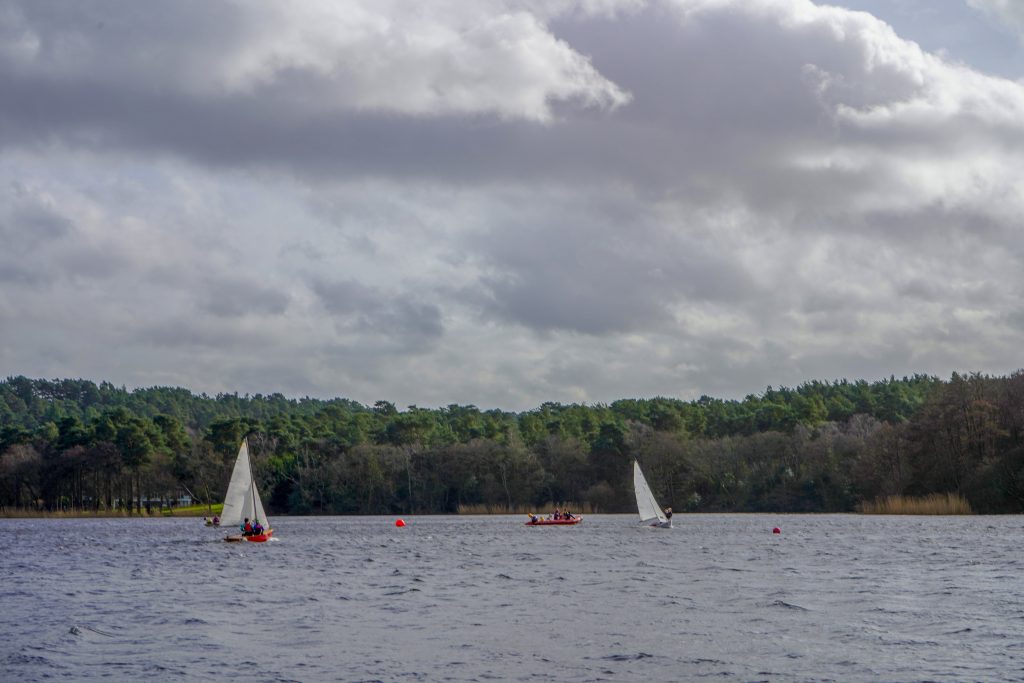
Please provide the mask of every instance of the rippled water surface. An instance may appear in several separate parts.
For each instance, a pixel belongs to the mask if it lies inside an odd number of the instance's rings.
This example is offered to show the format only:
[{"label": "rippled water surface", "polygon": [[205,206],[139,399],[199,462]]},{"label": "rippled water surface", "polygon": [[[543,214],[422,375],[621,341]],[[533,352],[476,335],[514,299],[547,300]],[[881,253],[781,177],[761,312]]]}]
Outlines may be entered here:
[{"label": "rippled water surface", "polygon": [[76,680],[421,681],[681,681],[708,678],[727,681],[1024,681],[1024,520],[1020,517],[899,517],[772,515],[677,515],[674,531],[638,528],[629,516],[589,516],[577,527],[528,528],[523,517],[407,517],[408,526],[396,529],[393,518],[276,518],[274,543],[223,544],[223,533],[194,519],[0,520],[0,681]]}]

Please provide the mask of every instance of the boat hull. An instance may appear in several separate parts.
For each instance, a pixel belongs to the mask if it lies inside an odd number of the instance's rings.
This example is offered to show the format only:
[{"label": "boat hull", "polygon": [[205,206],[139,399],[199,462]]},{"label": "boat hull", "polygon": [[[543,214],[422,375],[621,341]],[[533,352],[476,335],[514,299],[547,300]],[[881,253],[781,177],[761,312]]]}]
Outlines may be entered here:
[{"label": "boat hull", "polygon": [[273,529],[267,529],[261,534],[244,537],[247,542],[265,542],[271,538],[273,533]]},{"label": "boat hull", "polygon": [[273,534],[273,529],[267,529],[262,534],[254,535],[235,534],[227,536],[224,540],[227,542],[265,542],[271,538]]},{"label": "boat hull", "polygon": [[581,522],[583,518],[577,517],[570,520],[542,520],[525,522],[525,525],[530,526],[545,526],[568,525],[574,525]]}]

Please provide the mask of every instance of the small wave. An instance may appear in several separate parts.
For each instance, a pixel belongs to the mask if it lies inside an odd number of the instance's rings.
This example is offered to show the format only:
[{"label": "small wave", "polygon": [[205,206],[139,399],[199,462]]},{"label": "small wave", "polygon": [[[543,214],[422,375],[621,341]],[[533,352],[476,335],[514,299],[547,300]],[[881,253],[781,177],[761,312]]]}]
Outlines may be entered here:
[{"label": "small wave", "polygon": [[772,602],[767,606],[774,607],[782,607],[788,609],[800,611],[809,611],[808,609],[798,605],[786,602],[782,600],[776,600]]},{"label": "small wave", "polygon": [[513,560],[520,562],[541,562],[542,558],[532,554],[528,553],[518,553],[513,556]]},{"label": "small wave", "polygon": [[84,635],[83,630],[107,637],[116,637],[115,634],[91,627],[87,626],[82,626],[72,625],[69,629],[69,634],[79,636]]},{"label": "small wave", "polygon": [[724,567],[712,565],[699,568],[696,572],[730,571],[728,572],[747,573],[754,570],[734,567]]},{"label": "small wave", "polygon": [[618,654],[608,655],[601,658],[602,660],[615,661],[635,661],[654,657],[654,655],[643,652],[639,652],[635,654]]},{"label": "small wave", "polygon": [[11,666],[38,667],[47,667],[57,669],[67,669],[67,667],[40,655],[31,655],[23,653],[14,653],[6,658],[5,663]]}]

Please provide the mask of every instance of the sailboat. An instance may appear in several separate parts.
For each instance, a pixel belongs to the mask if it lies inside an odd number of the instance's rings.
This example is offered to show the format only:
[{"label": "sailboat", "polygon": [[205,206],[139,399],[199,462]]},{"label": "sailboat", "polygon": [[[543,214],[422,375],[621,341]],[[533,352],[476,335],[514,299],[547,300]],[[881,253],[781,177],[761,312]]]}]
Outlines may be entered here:
[{"label": "sailboat", "polygon": [[233,542],[241,541],[256,542],[265,542],[272,536],[273,530],[265,513],[255,481],[253,477],[247,441],[243,439],[233,470],[220,519],[221,526],[240,527],[246,518],[253,522],[259,521],[264,527],[261,533],[247,535],[243,533],[233,534],[226,537],[224,541]]},{"label": "sailboat", "polygon": [[654,497],[637,461],[634,459],[634,489],[640,521],[656,527],[665,528],[672,528],[671,521],[662,510]]}]

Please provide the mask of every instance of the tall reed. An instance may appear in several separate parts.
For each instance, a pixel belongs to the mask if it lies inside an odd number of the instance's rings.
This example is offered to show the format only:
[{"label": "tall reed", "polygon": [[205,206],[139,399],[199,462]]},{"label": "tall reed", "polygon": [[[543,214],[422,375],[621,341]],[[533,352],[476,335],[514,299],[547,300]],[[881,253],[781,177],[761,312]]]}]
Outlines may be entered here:
[{"label": "tall reed", "polygon": [[953,493],[941,494],[937,493],[921,497],[915,497],[895,495],[863,502],[858,505],[858,511],[863,514],[906,515],[968,515],[973,513],[969,502],[959,494]]},{"label": "tall reed", "polygon": [[548,514],[557,508],[563,511],[567,510],[576,514],[597,514],[597,508],[588,503],[564,502],[560,503],[548,502],[539,506],[534,506],[518,504],[510,506],[506,505],[471,504],[459,504],[458,509],[459,515],[511,514]]}]

